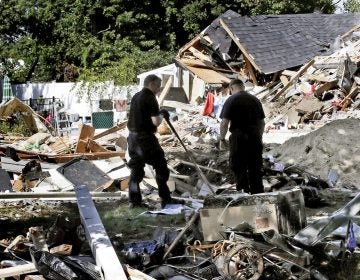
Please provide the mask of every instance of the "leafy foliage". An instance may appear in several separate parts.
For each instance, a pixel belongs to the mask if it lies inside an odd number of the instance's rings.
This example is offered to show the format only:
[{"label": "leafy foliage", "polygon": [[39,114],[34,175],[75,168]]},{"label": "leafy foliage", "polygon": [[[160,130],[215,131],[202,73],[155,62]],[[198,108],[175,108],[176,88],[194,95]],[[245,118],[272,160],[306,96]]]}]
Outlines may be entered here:
[{"label": "leafy foliage", "polygon": [[[312,12],[317,9],[325,13],[333,12],[332,0],[182,0],[146,0],[142,1],[124,0],[0,0],[0,16],[2,20],[0,24],[0,75],[7,73],[13,82],[40,81],[72,81],[83,80],[89,82],[113,80],[118,86],[136,82],[136,75],[144,71],[170,63],[178,48],[199,32],[226,10],[231,9],[243,15],[294,13]],[[350,4],[359,0],[348,0]]]},{"label": "leafy foliage", "polygon": [[344,7],[345,11],[352,13],[359,13],[360,11],[360,0],[348,0],[344,3]]}]

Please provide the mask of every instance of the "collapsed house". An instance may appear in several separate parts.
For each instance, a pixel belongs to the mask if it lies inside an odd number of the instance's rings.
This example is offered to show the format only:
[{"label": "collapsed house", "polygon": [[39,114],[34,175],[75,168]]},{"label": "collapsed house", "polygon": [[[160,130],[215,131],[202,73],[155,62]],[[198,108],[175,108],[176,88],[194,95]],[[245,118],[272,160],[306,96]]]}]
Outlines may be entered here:
[{"label": "collapsed house", "polygon": [[[305,64],[314,57],[320,55],[328,55],[339,48],[346,33],[359,26],[360,18],[359,14],[335,14],[327,15],[314,13],[310,14],[276,15],[245,17],[229,10],[215,20],[197,36],[180,49],[175,61],[182,68],[193,74],[194,79],[200,78],[207,84],[220,84],[225,82],[236,73],[246,77],[255,85],[267,85],[272,81],[279,79],[280,71],[295,68]],[[195,98],[201,93],[192,93]]]}]

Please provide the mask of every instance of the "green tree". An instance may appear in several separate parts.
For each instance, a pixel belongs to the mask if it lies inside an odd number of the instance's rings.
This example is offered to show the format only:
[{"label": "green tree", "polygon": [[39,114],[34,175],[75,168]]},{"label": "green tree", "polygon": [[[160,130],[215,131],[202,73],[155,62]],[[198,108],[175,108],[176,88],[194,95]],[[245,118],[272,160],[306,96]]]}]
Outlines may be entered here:
[{"label": "green tree", "polygon": [[360,11],[360,0],[346,0],[348,1],[344,2],[344,7],[345,11],[352,13],[359,13]]},{"label": "green tree", "polygon": [[334,10],[331,0],[185,0],[146,0],[142,1],[120,0],[0,0],[0,16],[2,20],[0,24],[0,75],[6,73],[16,82],[35,81],[74,81],[83,79],[89,81],[113,80],[120,85],[135,82],[138,73],[170,63],[177,49],[186,43],[226,10],[231,9],[243,15],[294,13],[312,12],[316,9],[328,14]]},{"label": "green tree", "polygon": [[[278,14],[309,13],[316,11],[319,11],[323,13],[332,13],[336,10],[331,0],[222,0],[199,0],[195,1],[185,1],[180,8],[171,10],[172,14],[178,14],[178,17],[183,24],[185,32],[192,37],[200,32],[218,16],[227,10],[230,9],[242,15]],[[167,2],[175,2],[170,0]]]},{"label": "green tree", "polygon": [[336,10],[331,0],[254,0],[245,0],[244,5],[249,12],[250,15],[265,14],[289,14],[306,13],[310,13],[315,11],[319,11],[323,13],[332,13]]}]

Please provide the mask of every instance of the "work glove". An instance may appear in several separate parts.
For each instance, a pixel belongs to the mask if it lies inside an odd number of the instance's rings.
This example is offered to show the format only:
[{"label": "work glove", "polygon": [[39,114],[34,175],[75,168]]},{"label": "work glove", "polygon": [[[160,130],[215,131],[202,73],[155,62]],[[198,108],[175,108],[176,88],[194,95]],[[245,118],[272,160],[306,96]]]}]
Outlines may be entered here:
[{"label": "work glove", "polygon": [[168,121],[170,117],[170,116],[169,112],[165,109],[161,109],[159,112],[159,114],[163,116],[164,119]]}]

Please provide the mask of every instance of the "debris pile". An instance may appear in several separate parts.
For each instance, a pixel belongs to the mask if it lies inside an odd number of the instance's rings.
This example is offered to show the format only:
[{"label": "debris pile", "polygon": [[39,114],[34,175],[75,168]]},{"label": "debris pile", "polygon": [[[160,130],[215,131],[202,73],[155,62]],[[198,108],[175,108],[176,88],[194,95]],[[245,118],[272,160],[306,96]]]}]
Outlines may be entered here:
[{"label": "debris pile", "polygon": [[[333,279],[339,263],[356,265],[358,251],[359,231],[356,214],[360,211],[360,195],[351,193],[360,189],[358,174],[360,163],[358,142],[360,130],[359,71],[360,43],[358,16],[300,15],[262,16],[247,19],[229,10],[205,30],[180,50],[176,60],[179,65],[201,79],[216,91],[212,107],[204,103],[205,96],[197,96],[198,106],[167,99],[171,78],[159,98],[159,104],[170,110],[170,122],[159,127],[157,136],[166,154],[170,171],[169,187],[173,194],[180,196],[186,201],[186,205],[172,205],[160,210],[153,169],[146,165],[146,177],[141,184],[144,200],[151,206],[143,215],[183,215],[187,223],[178,231],[170,228],[156,228],[149,240],[132,240],[131,236],[108,235],[92,199],[106,198],[113,204],[126,202],[129,172],[126,162],[126,121],[97,134],[93,126],[82,125],[77,138],[53,136],[33,110],[15,98],[0,106],[1,138],[1,209],[20,209],[36,212],[35,201],[40,198],[66,199],[71,197],[77,201],[78,215],[69,218],[61,215],[48,228],[32,224],[27,230],[27,234],[0,235],[0,278],[24,276],[29,279],[170,279],[174,276],[183,279]],[[308,127],[312,132],[300,137],[290,139],[281,145],[265,147],[263,180],[266,192],[258,195],[250,195],[236,191],[228,166],[228,152],[218,149],[219,112],[226,97],[225,84],[235,77],[243,79],[249,91],[261,99],[266,109],[266,134]],[[342,22],[342,26],[321,37],[312,29],[304,30],[303,23],[308,21],[324,28],[336,28],[331,23]],[[307,215],[308,207],[324,206],[333,206],[331,213],[325,213],[314,221]],[[343,199],[340,206],[334,201],[326,201],[321,195],[323,190],[338,191]],[[26,128],[22,134],[11,134],[11,129],[18,118],[23,118]],[[355,277],[356,271],[352,267],[344,272],[348,279]],[[270,40],[266,33],[281,33],[281,38]],[[11,204],[8,199],[29,199],[18,204]],[[10,225],[8,218],[0,217],[0,225]],[[276,54],[264,59],[269,50]],[[270,43],[263,46],[264,37]],[[256,46],[251,42],[260,40]]]},{"label": "debris pile", "polygon": [[276,161],[286,163],[290,165],[296,165],[302,169],[317,175],[324,180],[328,182],[330,174],[337,174],[336,179],[333,183],[332,188],[337,182],[338,186],[343,186],[351,188],[359,188],[360,184],[358,173],[360,172],[360,148],[359,143],[354,140],[360,137],[360,119],[344,119],[342,120],[335,120],[312,132],[306,135],[289,139],[283,144],[271,150],[272,155],[276,156]]}]

